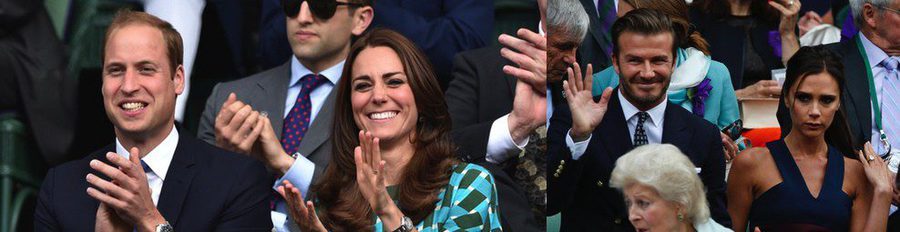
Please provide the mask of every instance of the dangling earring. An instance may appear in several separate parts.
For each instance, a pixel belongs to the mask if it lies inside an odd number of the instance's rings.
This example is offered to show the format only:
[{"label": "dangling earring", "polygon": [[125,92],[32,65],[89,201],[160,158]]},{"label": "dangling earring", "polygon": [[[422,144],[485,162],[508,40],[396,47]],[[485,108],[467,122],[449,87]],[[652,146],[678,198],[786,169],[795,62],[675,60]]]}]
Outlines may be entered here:
[{"label": "dangling earring", "polygon": [[677,218],[679,222],[683,222],[684,218],[683,214],[679,212],[677,215]]}]

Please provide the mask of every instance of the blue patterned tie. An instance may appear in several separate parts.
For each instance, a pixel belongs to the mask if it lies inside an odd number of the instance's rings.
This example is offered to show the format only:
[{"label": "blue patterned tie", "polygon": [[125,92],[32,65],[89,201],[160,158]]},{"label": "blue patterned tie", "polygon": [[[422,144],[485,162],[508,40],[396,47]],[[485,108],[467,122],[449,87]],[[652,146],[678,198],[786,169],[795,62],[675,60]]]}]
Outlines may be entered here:
[{"label": "blue patterned tie", "polygon": [[605,39],[601,45],[605,53],[604,56],[610,56],[612,52],[612,48],[611,29],[612,24],[616,21],[617,17],[616,12],[614,0],[599,0],[597,10],[598,8],[599,20],[599,27],[601,34]]},{"label": "blue patterned tie", "polygon": [[310,124],[311,107],[310,92],[327,81],[324,76],[313,74],[308,74],[300,79],[299,84],[301,88],[296,100],[284,121],[281,140],[282,146],[287,154],[293,154],[297,151],[302,140]]},{"label": "blue patterned tie", "polygon": [[900,114],[900,86],[900,70],[897,69],[899,60],[898,57],[888,57],[879,64],[885,69],[883,77],[882,90],[882,97],[883,99],[881,103],[883,108],[882,119],[885,132],[891,143],[891,144],[895,149],[900,147],[900,123],[896,120]]}]

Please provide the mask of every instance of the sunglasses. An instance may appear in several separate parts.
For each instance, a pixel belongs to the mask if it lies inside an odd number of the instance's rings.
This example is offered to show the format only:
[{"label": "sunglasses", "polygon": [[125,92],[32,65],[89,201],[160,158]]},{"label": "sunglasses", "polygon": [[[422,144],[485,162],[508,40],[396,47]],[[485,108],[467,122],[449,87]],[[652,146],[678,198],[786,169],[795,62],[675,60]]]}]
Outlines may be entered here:
[{"label": "sunglasses", "polygon": [[281,4],[284,12],[288,17],[292,18],[296,17],[300,10],[301,6],[304,1],[308,3],[309,8],[312,14],[317,18],[325,20],[330,19],[335,14],[337,6],[341,5],[345,5],[355,7],[359,7],[363,4],[343,2],[338,2],[335,0],[281,0]]}]

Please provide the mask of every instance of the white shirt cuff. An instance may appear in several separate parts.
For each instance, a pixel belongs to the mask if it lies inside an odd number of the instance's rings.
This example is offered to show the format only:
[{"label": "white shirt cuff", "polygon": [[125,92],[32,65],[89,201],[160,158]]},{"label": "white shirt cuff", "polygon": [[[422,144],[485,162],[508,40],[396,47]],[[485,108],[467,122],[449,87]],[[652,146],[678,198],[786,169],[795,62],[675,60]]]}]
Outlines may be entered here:
[{"label": "white shirt cuff", "polygon": [[304,198],[306,197],[311,183],[314,172],[315,164],[303,156],[297,156],[297,158],[286,173],[274,183],[273,189],[277,191],[277,187],[282,186],[282,182],[287,179],[290,183],[299,189]]},{"label": "white shirt cuff", "polygon": [[491,163],[498,164],[503,162],[508,159],[511,155],[518,154],[528,144],[529,140],[528,136],[521,142],[514,141],[509,130],[508,118],[510,114],[507,114],[497,119],[492,123],[489,135],[486,154],[486,160]]},{"label": "white shirt cuff", "polygon": [[593,134],[589,134],[589,136],[586,140],[582,141],[576,143],[570,135],[571,129],[566,132],[566,144],[570,151],[573,160],[578,160],[585,152],[590,140],[591,140]]}]

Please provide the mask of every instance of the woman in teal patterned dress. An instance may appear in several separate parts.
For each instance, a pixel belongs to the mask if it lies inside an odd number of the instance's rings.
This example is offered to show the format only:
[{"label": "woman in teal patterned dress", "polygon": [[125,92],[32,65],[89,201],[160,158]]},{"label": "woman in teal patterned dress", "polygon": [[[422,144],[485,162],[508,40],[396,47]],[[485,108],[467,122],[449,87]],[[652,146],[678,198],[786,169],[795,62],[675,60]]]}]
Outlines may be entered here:
[{"label": "woman in teal patterned dress", "polygon": [[500,231],[498,199],[493,177],[481,166],[455,160],[454,147],[449,139],[450,119],[444,99],[428,61],[412,43],[398,33],[385,29],[375,29],[359,39],[351,48],[336,93],[332,160],[321,179],[312,189],[312,200],[304,202],[298,190],[287,183],[279,190],[291,207],[291,217],[304,232],[309,231]]}]

